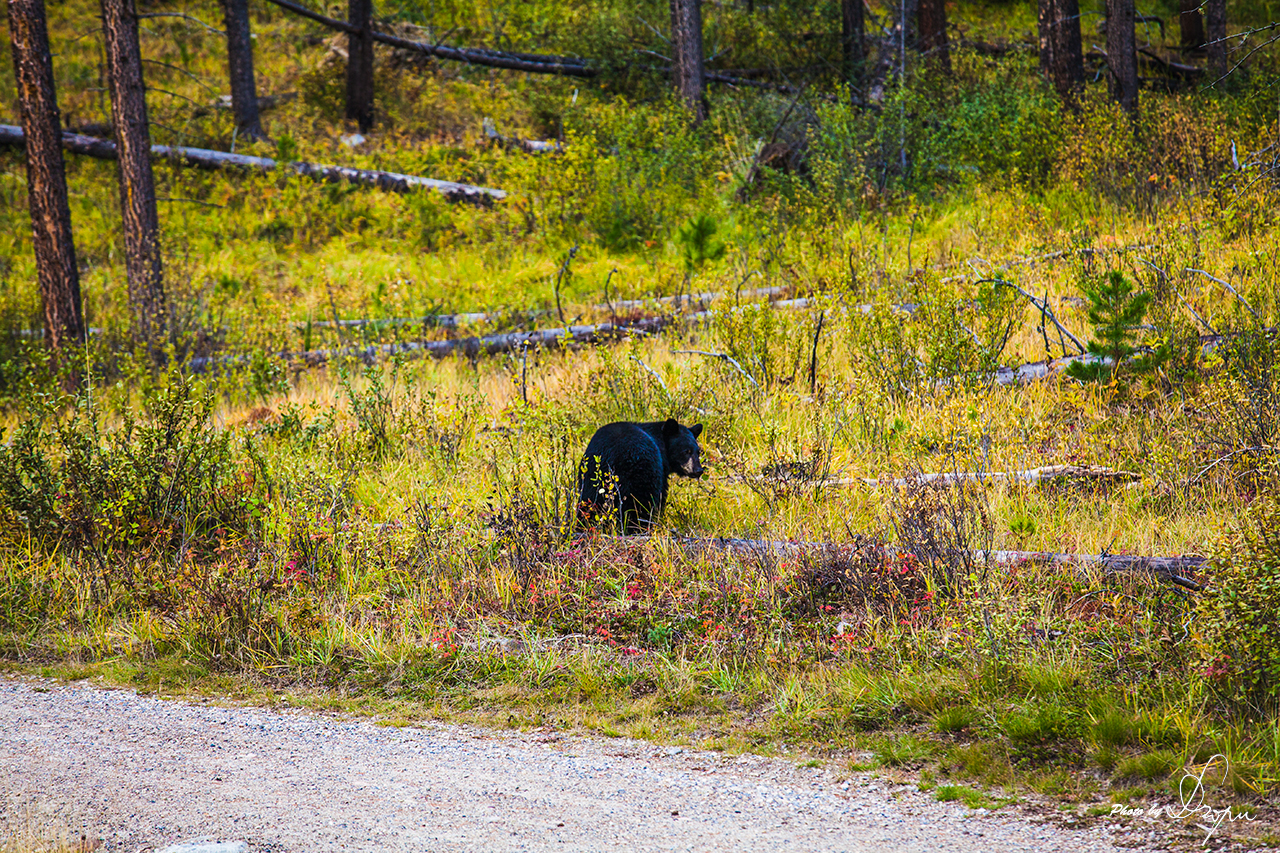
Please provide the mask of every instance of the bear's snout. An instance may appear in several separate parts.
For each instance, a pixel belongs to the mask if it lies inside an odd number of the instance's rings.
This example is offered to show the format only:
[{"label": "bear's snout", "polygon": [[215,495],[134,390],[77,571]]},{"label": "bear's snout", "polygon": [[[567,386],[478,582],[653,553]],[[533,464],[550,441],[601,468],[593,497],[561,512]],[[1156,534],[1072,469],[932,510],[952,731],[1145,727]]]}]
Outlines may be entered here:
[{"label": "bear's snout", "polygon": [[705,470],[697,460],[690,460],[678,473],[691,478],[697,478],[701,476]]}]

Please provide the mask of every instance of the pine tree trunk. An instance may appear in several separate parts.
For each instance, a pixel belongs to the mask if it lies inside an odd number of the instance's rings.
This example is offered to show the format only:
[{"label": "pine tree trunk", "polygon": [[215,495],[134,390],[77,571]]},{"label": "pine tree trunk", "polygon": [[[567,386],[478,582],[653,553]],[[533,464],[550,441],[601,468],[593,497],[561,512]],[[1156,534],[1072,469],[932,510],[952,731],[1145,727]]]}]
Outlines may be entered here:
[{"label": "pine tree trunk", "polygon": [[1205,0],[1207,39],[1207,63],[1210,77],[1215,80],[1225,77],[1228,72],[1226,35],[1227,27],[1226,4],[1225,0]]},{"label": "pine tree trunk", "polygon": [[101,0],[104,40],[112,116],[118,153],[120,190],[125,242],[125,256],[130,301],[133,311],[135,336],[153,348],[164,344],[166,316],[157,207],[150,155],[150,139],[136,17],[133,0]]},{"label": "pine tree trunk", "polygon": [[672,41],[675,54],[674,81],[678,92],[695,114],[695,123],[703,122],[708,114],[705,99],[705,74],[703,54],[701,0],[670,0],[672,24]]},{"label": "pine tree trunk", "polygon": [[1200,0],[1180,0],[1180,12],[1179,16],[1180,28],[1180,43],[1183,51],[1196,51],[1202,49],[1206,41],[1203,20],[1200,10]]},{"label": "pine tree trunk", "polygon": [[[57,102],[43,0],[8,0],[8,14],[13,63],[25,134],[28,196],[39,287],[42,299],[45,339],[56,352],[65,345],[84,341],[84,328],[61,141],[61,119]],[[74,374],[68,373],[69,390],[76,385]]]},{"label": "pine tree trunk", "polygon": [[252,140],[264,139],[265,135],[261,127],[254,75],[253,50],[248,4],[248,0],[222,0],[228,53],[228,71],[233,111],[238,133]]},{"label": "pine tree trunk", "polygon": [[927,64],[931,67],[950,74],[949,44],[946,30],[947,24],[945,0],[919,0],[918,14],[918,47]]},{"label": "pine tree trunk", "polygon": [[842,39],[843,71],[845,81],[855,87],[861,85],[865,63],[865,51],[864,47],[865,31],[863,8],[863,0],[841,0],[842,20]]},{"label": "pine tree trunk", "polygon": [[1039,0],[1040,20],[1041,67],[1054,86],[1059,95],[1067,102],[1072,103],[1082,87],[1084,79],[1082,47],[1078,0]]},{"label": "pine tree trunk", "polygon": [[1056,16],[1056,5],[1055,0],[1038,0],[1037,7],[1038,41],[1038,53],[1040,69],[1047,79],[1053,80],[1053,27]]},{"label": "pine tree trunk", "polygon": [[374,89],[373,76],[373,45],[371,21],[372,13],[372,0],[349,0],[348,22],[360,30],[349,34],[348,43],[346,119],[356,120],[361,132],[368,132],[373,124]]},{"label": "pine tree trunk", "polygon": [[1107,0],[1107,20],[1106,43],[1108,62],[1108,86],[1111,97],[1128,113],[1134,113],[1138,106],[1138,89],[1136,51],[1134,0]]}]

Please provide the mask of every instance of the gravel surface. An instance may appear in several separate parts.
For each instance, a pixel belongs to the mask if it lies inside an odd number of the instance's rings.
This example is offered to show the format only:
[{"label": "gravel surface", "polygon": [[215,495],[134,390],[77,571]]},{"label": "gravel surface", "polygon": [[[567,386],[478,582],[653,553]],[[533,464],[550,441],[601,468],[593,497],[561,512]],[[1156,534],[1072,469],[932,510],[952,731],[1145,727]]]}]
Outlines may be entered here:
[{"label": "gravel surface", "polygon": [[822,768],[800,768],[787,760],[692,751],[625,740],[492,731],[460,726],[381,727],[362,719],[165,700],[124,691],[29,679],[0,679],[0,785],[11,810],[17,801],[75,816],[105,851],[153,850],[194,837],[246,841],[249,851],[634,851],[1103,851],[1135,846],[1136,838],[1113,838],[1114,827],[1063,828],[1017,812],[986,813],[861,774],[843,782]]}]

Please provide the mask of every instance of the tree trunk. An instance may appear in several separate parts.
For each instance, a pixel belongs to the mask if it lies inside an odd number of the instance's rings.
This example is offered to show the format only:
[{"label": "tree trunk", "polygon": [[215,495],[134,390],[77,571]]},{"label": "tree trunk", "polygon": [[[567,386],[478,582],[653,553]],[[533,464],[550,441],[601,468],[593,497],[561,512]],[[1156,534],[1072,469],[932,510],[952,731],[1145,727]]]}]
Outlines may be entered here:
[{"label": "tree trunk", "polygon": [[865,60],[865,51],[864,47],[865,31],[863,8],[863,0],[841,0],[842,20],[842,47],[844,80],[852,86],[859,86],[862,82]]},{"label": "tree trunk", "polygon": [[348,43],[346,119],[356,120],[361,132],[368,132],[373,124],[374,87],[373,82],[373,43],[371,23],[372,11],[372,0],[349,0],[348,22],[357,29],[349,34]]},{"label": "tree trunk", "polygon": [[1215,80],[1225,77],[1228,72],[1226,41],[1227,29],[1226,0],[1206,0],[1207,50],[1207,63],[1210,76]]},{"label": "tree trunk", "polygon": [[[43,0],[8,0],[8,16],[14,68],[25,133],[28,197],[39,286],[43,305],[43,324],[46,342],[57,352],[64,344],[84,341],[79,285],[61,143],[61,119],[57,103]],[[76,385],[74,374],[68,374],[69,390]]]},{"label": "tree trunk", "polygon": [[1199,0],[1180,0],[1180,12],[1179,16],[1180,28],[1180,43],[1183,51],[1197,51],[1203,48],[1206,40],[1203,19],[1201,15]]},{"label": "tree trunk", "polygon": [[1039,0],[1038,9],[1041,70],[1054,86],[1059,95],[1067,102],[1072,103],[1083,84],[1084,76],[1078,0]]},{"label": "tree trunk", "polygon": [[150,139],[135,8],[132,0],[101,0],[104,40],[112,116],[118,153],[121,202],[125,241],[125,257],[130,300],[134,316],[134,333],[139,340],[154,348],[162,344],[166,328],[166,316],[158,219],[153,175],[150,157]]},{"label": "tree trunk", "polygon": [[701,123],[707,116],[707,107],[705,101],[705,74],[703,54],[701,0],[670,0],[672,23],[672,41],[675,54],[674,81],[678,92],[695,114],[695,123]]},{"label": "tree trunk", "polygon": [[1039,67],[1047,79],[1053,80],[1053,61],[1052,40],[1053,26],[1056,16],[1056,5],[1055,0],[1038,0],[1037,7],[1038,42]]},{"label": "tree trunk", "polygon": [[951,69],[950,65],[945,0],[920,0],[917,12],[918,20],[918,47],[927,64],[931,67],[949,74]]},{"label": "tree trunk", "polygon": [[247,0],[223,0],[224,21],[226,32],[228,59],[228,72],[233,110],[238,133],[254,141],[265,138],[260,122],[259,109],[254,76],[253,51],[248,4]]},{"label": "tree trunk", "polygon": [[1138,104],[1138,87],[1136,53],[1134,0],[1107,0],[1107,21],[1106,42],[1108,62],[1108,86],[1111,97],[1128,113],[1136,112]]}]

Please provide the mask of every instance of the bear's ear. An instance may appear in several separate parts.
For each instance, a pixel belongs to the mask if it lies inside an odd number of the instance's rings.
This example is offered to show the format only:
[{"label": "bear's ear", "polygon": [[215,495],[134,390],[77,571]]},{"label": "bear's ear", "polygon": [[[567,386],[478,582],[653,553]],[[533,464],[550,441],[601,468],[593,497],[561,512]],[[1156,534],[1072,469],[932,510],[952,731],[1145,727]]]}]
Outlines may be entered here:
[{"label": "bear's ear", "polygon": [[695,439],[700,435],[703,429],[703,424],[696,424],[689,428],[691,433]]},{"label": "bear's ear", "polygon": [[671,437],[677,434],[680,428],[679,423],[673,418],[669,418],[663,423],[662,430],[664,437]]}]

